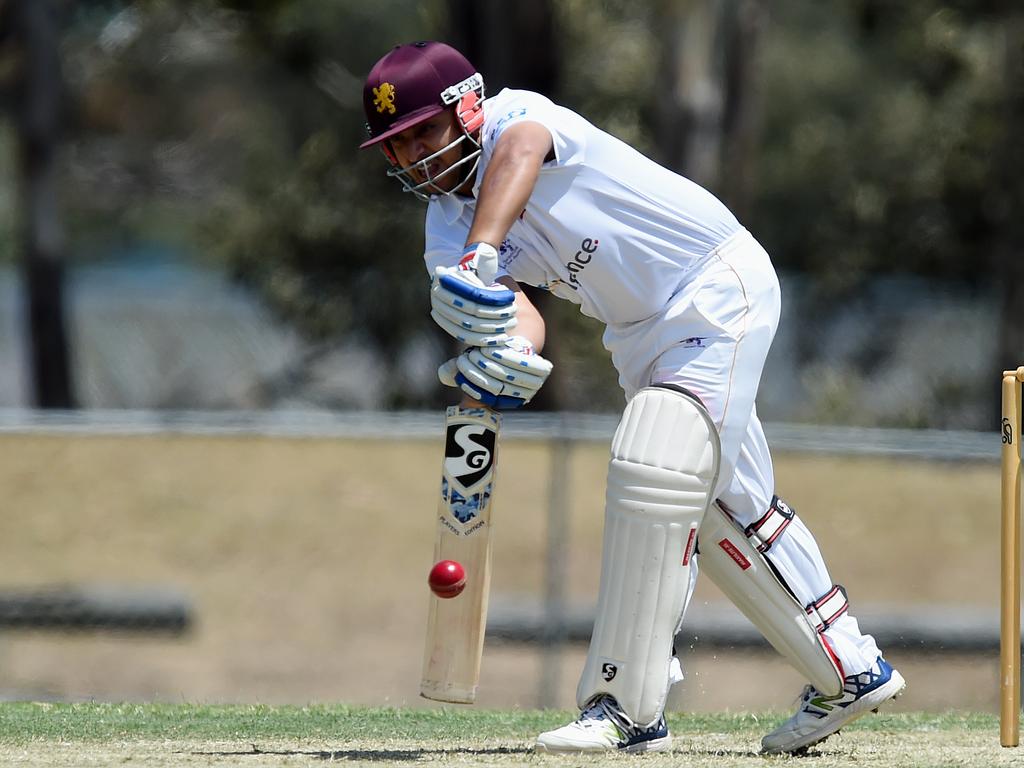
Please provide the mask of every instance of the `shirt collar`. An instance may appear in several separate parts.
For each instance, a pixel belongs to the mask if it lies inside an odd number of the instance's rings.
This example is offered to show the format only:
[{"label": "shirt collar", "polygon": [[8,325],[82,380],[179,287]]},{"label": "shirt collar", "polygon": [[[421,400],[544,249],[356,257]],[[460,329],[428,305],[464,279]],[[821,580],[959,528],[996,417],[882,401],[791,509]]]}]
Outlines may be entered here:
[{"label": "shirt collar", "polygon": [[439,205],[444,216],[445,220],[448,225],[454,224],[460,217],[468,201],[467,199],[453,194],[434,198]]},{"label": "shirt collar", "polygon": [[475,204],[480,186],[480,176],[479,171],[472,190],[473,197],[469,198],[454,194],[436,197],[433,199],[439,204],[447,224],[454,224],[461,216],[466,208]]}]

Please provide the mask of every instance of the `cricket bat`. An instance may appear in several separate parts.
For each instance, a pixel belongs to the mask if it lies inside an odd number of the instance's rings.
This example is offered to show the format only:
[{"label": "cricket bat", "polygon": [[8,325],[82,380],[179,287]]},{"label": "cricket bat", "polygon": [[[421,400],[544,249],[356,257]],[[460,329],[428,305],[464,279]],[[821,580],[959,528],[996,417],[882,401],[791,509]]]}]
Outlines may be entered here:
[{"label": "cricket bat", "polygon": [[485,631],[491,563],[491,504],[497,441],[501,420],[500,414],[489,409],[452,406],[446,410],[445,450],[433,561],[454,560],[462,564],[466,574],[466,585],[461,594],[447,600],[431,594],[420,692],[424,698],[455,703],[474,703],[478,686]]}]

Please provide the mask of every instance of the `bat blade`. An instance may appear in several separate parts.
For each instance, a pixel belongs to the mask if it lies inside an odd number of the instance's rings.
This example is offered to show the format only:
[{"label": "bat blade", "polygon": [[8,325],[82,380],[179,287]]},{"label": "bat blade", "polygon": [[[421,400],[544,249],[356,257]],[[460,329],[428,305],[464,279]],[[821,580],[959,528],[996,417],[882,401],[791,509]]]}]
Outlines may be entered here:
[{"label": "bat blade", "polygon": [[438,504],[434,562],[447,559],[460,562],[466,573],[466,587],[459,596],[442,600],[431,593],[420,692],[424,698],[455,703],[473,703],[476,697],[485,630],[491,565],[491,502],[500,414],[483,408],[465,409],[455,406],[446,410],[446,435],[440,499]]}]

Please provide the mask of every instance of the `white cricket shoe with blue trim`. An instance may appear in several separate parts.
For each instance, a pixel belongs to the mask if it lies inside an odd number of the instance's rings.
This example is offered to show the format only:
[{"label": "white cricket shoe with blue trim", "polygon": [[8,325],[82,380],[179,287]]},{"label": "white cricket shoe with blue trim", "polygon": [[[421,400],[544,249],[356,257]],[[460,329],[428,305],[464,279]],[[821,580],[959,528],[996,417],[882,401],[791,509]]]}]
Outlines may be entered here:
[{"label": "white cricket shoe with blue trim", "polygon": [[871,711],[877,711],[880,705],[898,696],[905,687],[905,679],[891,666],[880,655],[870,669],[863,673],[847,676],[844,681],[843,691],[835,696],[825,696],[810,684],[805,687],[796,713],[778,728],[762,738],[762,754],[796,753],[822,741],[838,731],[847,724]]},{"label": "white cricket shoe with blue trim", "polygon": [[669,749],[671,745],[671,738],[663,715],[652,727],[644,728],[633,725],[612,696],[603,695],[594,698],[582,712],[577,720],[558,729],[543,733],[537,738],[535,749],[540,752],[561,753],[604,752],[617,751],[628,752],[661,751]]}]

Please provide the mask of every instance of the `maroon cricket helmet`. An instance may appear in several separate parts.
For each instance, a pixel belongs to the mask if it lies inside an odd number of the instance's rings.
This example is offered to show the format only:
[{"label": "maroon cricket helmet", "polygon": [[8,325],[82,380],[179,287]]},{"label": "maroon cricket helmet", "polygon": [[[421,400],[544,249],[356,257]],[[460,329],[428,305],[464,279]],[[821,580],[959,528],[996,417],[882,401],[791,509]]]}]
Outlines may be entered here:
[{"label": "maroon cricket helmet", "polygon": [[482,99],[483,82],[475,67],[458,51],[444,43],[425,41],[398,45],[377,62],[371,70],[364,86],[363,102],[370,138],[361,144],[360,149],[373,146],[408,128],[441,112],[451,106],[461,107],[463,97],[472,92],[478,92]]}]

